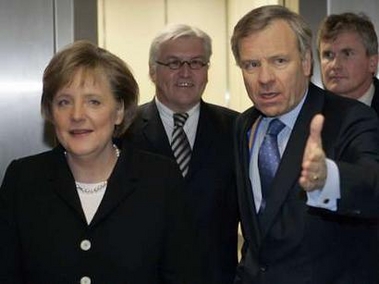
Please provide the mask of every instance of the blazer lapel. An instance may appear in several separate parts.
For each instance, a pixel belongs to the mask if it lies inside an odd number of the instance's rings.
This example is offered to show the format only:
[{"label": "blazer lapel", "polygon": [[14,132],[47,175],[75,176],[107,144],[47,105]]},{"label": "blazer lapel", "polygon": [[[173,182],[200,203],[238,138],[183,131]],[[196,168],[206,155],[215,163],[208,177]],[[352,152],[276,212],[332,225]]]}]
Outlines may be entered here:
[{"label": "blazer lapel", "polygon": [[120,203],[125,202],[125,199],[129,197],[135,190],[137,186],[139,178],[137,173],[134,169],[135,167],[135,163],[139,163],[132,157],[134,157],[132,149],[124,144],[124,147],[122,151],[118,161],[114,169],[112,174],[108,180],[107,188],[103,198],[97,211],[90,225],[90,226],[94,226],[98,223],[115,209]]},{"label": "blazer lapel", "polygon": [[[241,209],[245,212],[250,212],[246,219],[246,223],[252,226],[249,228],[245,228],[245,230],[255,232],[251,234],[248,233],[246,237],[255,236],[255,237],[249,240],[250,245],[251,249],[255,248],[256,252],[261,242],[261,233],[255,206],[253,193],[249,175],[250,159],[249,138],[251,135],[255,135],[255,131],[251,129],[255,129],[259,119],[260,113],[256,109],[252,109],[252,114],[248,118],[244,120],[244,124],[242,127],[242,131],[239,135],[240,143],[241,144],[237,146],[241,149],[240,157],[244,160],[239,161],[242,165],[238,164],[236,165],[237,169],[242,176],[239,182],[244,182],[241,188],[245,189],[239,193],[241,194],[240,199],[244,201],[240,205],[249,207]],[[250,131],[250,135],[246,135],[249,133]]]},{"label": "blazer lapel", "polygon": [[54,159],[51,165],[52,173],[48,181],[51,185],[51,186],[64,202],[75,211],[84,222],[86,221],[79,197],[76,189],[75,180],[68,165],[63,153],[63,149],[61,147],[57,147],[54,151],[53,149]]},{"label": "blazer lapel", "polygon": [[174,158],[170,145],[169,141],[159,114],[158,110],[154,101],[153,101],[148,104],[146,108],[142,113],[142,135],[144,135],[146,139],[151,145],[154,149],[154,152],[160,153],[166,156]]},{"label": "blazer lapel", "polygon": [[291,189],[298,186],[298,180],[300,175],[304,149],[309,133],[309,125],[314,115],[321,112],[324,100],[324,96],[315,89],[311,83],[310,85],[308,94],[303,106],[296,121],[284,153],[283,154],[277,173],[273,182],[272,192],[270,194],[268,198],[267,206],[260,218],[261,222],[262,237],[264,238],[280,210],[282,205]]}]

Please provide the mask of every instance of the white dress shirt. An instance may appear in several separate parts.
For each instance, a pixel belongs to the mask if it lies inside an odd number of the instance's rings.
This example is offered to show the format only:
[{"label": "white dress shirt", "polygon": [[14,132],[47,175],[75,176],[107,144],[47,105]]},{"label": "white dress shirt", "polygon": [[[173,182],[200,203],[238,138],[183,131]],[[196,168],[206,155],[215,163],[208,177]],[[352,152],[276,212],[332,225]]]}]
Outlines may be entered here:
[{"label": "white dress shirt", "polygon": [[[187,112],[189,116],[185,123],[183,128],[186,134],[192,149],[194,145],[199,118],[200,112],[200,102],[197,104]],[[168,138],[171,145],[172,134],[174,127],[174,123],[173,116],[174,112],[166,106],[159,101],[157,97],[155,97],[155,102],[157,106],[158,111],[166,132]]]}]

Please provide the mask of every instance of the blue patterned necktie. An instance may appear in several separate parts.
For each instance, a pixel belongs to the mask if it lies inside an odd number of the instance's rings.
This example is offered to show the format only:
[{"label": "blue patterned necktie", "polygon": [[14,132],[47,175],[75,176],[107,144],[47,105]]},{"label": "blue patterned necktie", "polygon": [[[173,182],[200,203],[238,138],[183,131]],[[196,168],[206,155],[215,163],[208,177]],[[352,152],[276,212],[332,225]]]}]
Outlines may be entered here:
[{"label": "blue patterned necktie", "polygon": [[277,136],[280,132],[285,126],[279,119],[273,119],[270,123],[263,141],[260,147],[258,155],[258,165],[261,183],[262,201],[259,211],[264,210],[266,204],[265,202],[273,180],[280,162],[280,155],[277,140]]},{"label": "blue patterned necktie", "polygon": [[176,113],[173,115],[174,121],[174,129],[172,135],[172,140],[171,144],[172,150],[181,171],[183,176],[187,176],[186,175],[188,171],[191,154],[191,147],[183,127],[188,117],[188,113]]}]

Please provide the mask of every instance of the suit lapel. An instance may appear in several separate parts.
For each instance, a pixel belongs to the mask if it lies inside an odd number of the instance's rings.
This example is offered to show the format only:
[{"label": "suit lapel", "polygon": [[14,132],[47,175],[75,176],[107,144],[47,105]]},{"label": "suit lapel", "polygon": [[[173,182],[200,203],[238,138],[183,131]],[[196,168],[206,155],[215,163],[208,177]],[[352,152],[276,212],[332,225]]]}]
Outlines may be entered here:
[{"label": "suit lapel", "polygon": [[261,223],[262,237],[264,238],[280,210],[288,195],[290,190],[294,188],[298,188],[298,180],[300,175],[304,149],[309,133],[309,128],[310,122],[314,115],[321,112],[324,100],[324,95],[315,88],[312,84],[310,84],[308,94],[303,106],[296,121],[284,153],[273,183],[273,187],[267,202],[267,206],[261,217]]},{"label": "suit lapel", "polygon": [[142,113],[142,135],[144,135],[146,139],[151,145],[154,149],[153,151],[164,155],[170,157],[174,158],[170,145],[169,141],[159,114],[158,110],[154,101],[151,101],[147,106]]},{"label": "suit lapel", "polygon": [[[53,150],[54,158],[51,168],[53,172],[48,180],[50,184],[50,188],[53,188],[63,201],[76,212],[85,223],[86,221],[79,197],[76,189],[75,180],[70,170],[66,160],[63,153],[63,148],[58,147]],[[54,160],[57,158],[59,160]]]},{"label": "suit lapel", "polygon": [[[125,143],[124,149],[108,181],[107,189],[96,213],[90,225],[93,226],[99,222],[105,217],[131,194],[132,194],[136,187],[139,179],[135,166],[139,161],[133,161],[133,150]],[[66,203],[77,213],[84,223],[86,223],[86,219],[82,207],[76,188],[74,178],[65,160],[63,153],[57,153],[59,161],[54,160],[52,164],[53,173],[49,179],[51,186],[61,198]],[[63,157],[59,157],[60,154]]]},{"label": "suit lapel", "polygon": [[[254,233],[250,234],[248,233],[247,237],[255,236],[248,241],[252,250],[254,246],[255,251],[257,251],[260,245],[261,239],[260,235],[261,233],[255,206],[253,193],[249,175],[250,159],[249,140],[250,140],[247,134],[251,129],[256,127],[260,114],[256,109],[253,109],[251,116],[244,120],[244,123],[242,127],[242,132],[238,134],[240,141],[240,145],[237,146],[241,151],[240,156],[243,160],[239,162],[236,166],[238,172],[237,175],[242,175],[238,182],[243,182],[245,183],[241,186],[244,190],[240,192],[240,206],[248,206],[241,211],[249,213],[244,223],[252,225],[250,226],[252,227],[244,229],[248,232],[251,230]],[[249,135],[255,135],[254,131]]]},{"label": "suit lapel", "polygon": [[97,211],[90,225],[93,226],[100,222],[110,214],[120,203],[125,202],[125,199],[129,197],[135,190],[138,184],[139,179],[137,171],[135,168],[138,163],[138,160],[133,158],[134,157],[133,150],[128,146],[126,146],[127,142],[124,147],[117,163],[108,181],[107,188],[103,198]]}]

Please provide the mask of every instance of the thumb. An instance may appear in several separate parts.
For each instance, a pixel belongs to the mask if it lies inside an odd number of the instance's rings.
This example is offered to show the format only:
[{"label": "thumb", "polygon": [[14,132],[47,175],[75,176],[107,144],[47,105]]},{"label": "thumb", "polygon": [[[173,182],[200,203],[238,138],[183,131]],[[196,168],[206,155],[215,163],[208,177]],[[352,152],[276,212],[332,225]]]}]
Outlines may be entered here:
[{"label": "thumb", "polygon": [[323,126],[324,120],[324,116],[320,114],[318,114],[313,117],[313,118],[310,125],[310,129],[309,142],[316,145],[320,147],[322,147],[321,133]]}]

